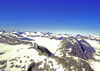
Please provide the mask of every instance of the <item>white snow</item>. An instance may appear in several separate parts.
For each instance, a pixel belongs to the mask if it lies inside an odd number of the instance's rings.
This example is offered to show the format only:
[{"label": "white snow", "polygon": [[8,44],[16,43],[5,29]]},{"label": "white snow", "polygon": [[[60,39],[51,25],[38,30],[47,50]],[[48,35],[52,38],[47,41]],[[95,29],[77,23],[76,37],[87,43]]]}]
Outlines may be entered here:
[{"label": "white snow", "polygon": [[[57,62],[54,60],[56,59],[48,58],[47,57],[42,55],[43,56],[39,56],[37,51],[34,49],[27,49],[31,46],[29,45],[21,45],[23,44],[19,45],[9,45],[0,43],[0,52],[5,54],[0,55],[0,60],[7,60],[7,66],[5,70],[8,71],[8,70],[13,71],[27,70],[28,67],[31,62],[29,61],[32,59],[36,62],[43,61],[44,64],[45,61],[43,60],[47,58],[47,61],[52,61],[53,65],[53,67],[49,62],[50,67],[53,68],[57,69],[57,71],[64,71],[64,68],[60,65],[62,64],[58,65]],[[44,46],[45,47],[51,52],[57,56],[61,57],[63,54],[61,54],[61,52],[56,50],[60,47],[62,46],[60,45],[59,45],[61,41],[62,40],[57,40],[51,39],[44,37],[40,37],[44,34],[40,32],[35,33],[33,32],[25,32],[25,34],[21,34],[22,36],[32,39],[36,40],[34,41],[30,41],[33,43],[35,43],[41,46]],[[100,48],[100,44],[98,44],[98,42],[94,40],[85,39],[94,49],[95,47],[96,53],[96,54],[100,54],[98,53],[100,50],[99,50]],[[92,61],[91,64],[93,64],[93,67],[95,71],[99,71],[100,70],[99,65],[100,67],[100,63],[98,62],[96,62]],[[21,65],[21,67],[25,65],[26,65],[26,69],[17,68],[13,67],[15,68],[10,68],[11,64],[11,62],[14,62],[15,65]],[[50,37],[56,37],[58,38],[63,36],[64,37],[74,36],[74,37],[77,35],[62,35],[54,34],[50,34]],[[5,35],[9,36],[7,35],[17,36],[17,35],[10,33],[4,33],[4,35]],[[38,37],[27,37],[27,35],[34,35],[32,36],[41,35]],[[94,55],[95,59],[96,59],[100,60],[100,56]],[[8,61],[14,58],[18,58],[17,59],[19,61],[14,60],[16,61]],[[94,37],[99,38],[100,38],[99,36],[91,36],[91,38],[96,38]],[[78,57],[74,57],[73,55],[74,59],[76,59],[78,62]],[[66,56],[68,57],[72,57],[70,56],[69,56],[66,52]],[[71,42],[74,44],[76,41],[76,40]],[[44,68],[43,67],[43,64],[38,67],[40,67]],[[47,34],[43,36],[48,36],[48,34],[44,33]],[[22,63],[20,63],[20,60],[22,60]],[[71,47],[70,49],[67,49],[71,51]],[[18,59],[19,56],[21,58],[19,59]],[[1,68],[3,66],[1,65],[0,65]],[[2,33],[3,32],[0,32],[1,35]],[[17,32],[12,32],[15,33]],[[77,39],[80,40],[82,39]],[[87,36],[89,36],[88,34]],[[84,42],[83,44],[85,44]],[[72,66],[71,68],[73,68]],[[1,36],[0,37],[1,39]]]},{"label": "white snow", "polygon": [[78,63],[78,57],[73,56],[75,60],[77,60]]},{"label": "white snow", "polygon": [[73,67],[70,68],[73,69]]},{"label": "white snow", "polygon": [[61,35],[64,37],[68,38],[68,35]]},{"label": "white snow", "polygon": [[63,55],[60,51],[56,51],[55,56],[57,56],[61,58]]},{"label": "white snow", "polygon": [[1,35],[3,33],[1,32],[0,32]]},{"label": "white snow", "polygon": [[18,33],[18,31],[13,31],[10,33]]},{"label": "white snow", "polygon": [[51,66],[55,69],[58,69],[55,71],[63,71],[65,69],[60,65],[58,65],[56,61],[54,60],[56,59],[52,59],[53,66]]},{"label": "white snow", "polygon": [[52,39],[53,40],[43,37],[29,37],[30,39],[34,39],[35,41],[34,42],[41,46],[43,46],[47,48],[48,50],[54,54],[59,47],[59,45],[61,41],[60,40],[56,40]]},{"label": "white snow", "polygon": [[[48,66],[49,64],[51,70],[53,68],[56,69],[56,71],[64,71],[65,67],[64,69],[61,64],[58,65],[56,61],[54,60],[56,59],[48,58],[46,56],[42,56],[39,58],[40,60],[38,60],[44,62],[38,67],[40,68],[44,68],[44,65],[46,61]],[[44,59],[47,59],[45,62]],[[50,60],[52,63],[49,63]],[[51,65],[53,62],[53,66]],[[41,59],[41,58],[42,58],[43,59]]]},{"label": "white snow", "polygon": [[100,71],[100,63],[96,62],[92,62],[91,64],[93,65],[94,71]]},{"label": "white snow", "polygon": [[69,50],[70,53],[72,50],[72,48],[70,48],[66,50]]},{"label": "white snow", "polygon": [[[29,61],[32,59],[35,61],[37,61],[38,57],[38,52],[34,49],[27,49],[31,46],[29,45],[15,45],[17,46],[12,45],[8,45],[0,44],[0,46],[3,46],[1,47],[0,48],[0,52],[4,52],[4,54],[0,55],[0,60],[7,60],[7,66],[5,70],[8,71],[8,70],[12,71],[19,71],[22,69],[18,68],[10,68],[11,64],[11,62],[14,62],[15,65],[22,65],[20,66],[26,65],[26,71],[28,67],[31,62]],[[8,61],[14,58],[18,58],[17,59],[19,61],[14,60],[16,61]],[[21,60],[22,60],[22,63],[18,62]],[[19,59],[18,59],[19,56],[21,58]],[[25,56],[25,57],[24,58],[24,56]],[[26,63],[26,61],[27,61],[27,62]],[[18,69],[19,70],[17,70],[17,69]]]},{"label": "white snow", "polygon": [[21,36],[26,37],[28,36],[25,34],[21,34]]},{"label": "white snow", "polygon": [[94,58],[100,60],[100,56],[96,56],[95,54]]},{"label": "white snow", "polygon": [[37,35],[44,35],[40,32],[37,32]]},{"label": "white snow", "polygon": [[26,35],[30,35],[30,32],[25,32]]},{"label": "white snow", "polygon": [[77,40],[79,41],[83,39],[78,38]]},{"label": "white snow", "polygon": [[100,44],[98,44],[98,42],[94,40],[91,40],[85,39],[92,47],[96,48],[100,48]]}]

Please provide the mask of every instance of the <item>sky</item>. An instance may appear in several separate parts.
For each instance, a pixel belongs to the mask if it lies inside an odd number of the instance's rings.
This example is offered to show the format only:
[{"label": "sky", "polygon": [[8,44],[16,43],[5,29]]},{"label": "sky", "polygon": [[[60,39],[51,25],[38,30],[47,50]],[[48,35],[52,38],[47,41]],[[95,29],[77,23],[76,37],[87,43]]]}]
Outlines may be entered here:
[{"label": "sky", "polygon": [[2,29],[8,31],[14,30],[25,31],[30,31],[49,32],[63,34],[85,34],[96,35],[100,35],[100,1],[98,0],[0,0],[0,30]]}]

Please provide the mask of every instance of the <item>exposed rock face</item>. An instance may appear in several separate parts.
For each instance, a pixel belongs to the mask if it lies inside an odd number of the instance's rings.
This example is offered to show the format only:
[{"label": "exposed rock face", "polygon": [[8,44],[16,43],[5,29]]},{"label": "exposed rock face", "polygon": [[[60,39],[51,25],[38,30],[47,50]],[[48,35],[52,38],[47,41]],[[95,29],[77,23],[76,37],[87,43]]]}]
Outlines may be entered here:
[{"label": "exposed rock face", "polygon": [[[41,70],[45,71],[43,70],[48,71],[53,71],[51,70],[56,71],[60,70],[63,71],[94,71],[90,66],[85,60],[92,59],[93,59],[92,54],[96,51],[84,40],[82,40],[78,41],[78,40],[74,38],[71,38],[67,39],[68,40],[62,42],[61,48],[58,49],[57,52],[59,51],[59,56],[61,53],[61,57],[57,56],[51,56],[44,58],[44,61],[42,61],[42,60],[37,63],[33,63],[33,68],[31,63],[28,70],[29,71]],[[44,48],[39,46],[37,47],[40,51],[41,49],[42,55],[44,55],[43,53],[45,52]]]},{"label": "exposed rock face", "polygon": [[43,53],[47,53],[50,57],[51,54],[50,52],[47,48],[39,46],[38,46],[38,49],[42,51]]},{"label": "exposed rock face", "polygon": [[79,41],[84,50],[85,55],[87,59],[93,59],[92,55],[94,55],[92,54],[96,52],[95,51],[93,47],[88,43],[84,40],[81,40]]},{"label": "exposed rock face", "polygon": [[75,36],[75,38],[87,39],[89,38],[85,36],[83,36],[78,34],[78,35]]},{"label": "exposed rock face", "polygon": [[46,47],[45,47],[37,45],[39,44],[34,43],[34,47],[38,49],[43,53],[45,53],[49,56],[53,55],[51,53]]},{"label": "exposed rock face", "polygon": [[32,71],[33,70],[35,66],[35,62],[34,62],[29,65],[31,66],[29,66],[27,71]]},{"label": "exposed rock face", "polygon": [[[37,44],[33,47],[28,48],[27,50],[32,48],[33,49],[35,50],[31,52],[30,53],[31,49],[27,54],[31,55],[29,56],[22,56],[22,54],[19,58],[19,56],[14,59],[8,60],[10,61],[5,60],[1,60],[0,63],[1,66],[2,64],[2,67],[0,67],[1,70],[4,70],[7,66],[7,62],[11,63],[11,68],[15,67],[16,69],[19,68],[25,69],[23,71],[50,71],[94,71],[90,66],[85,60],[91,59],[95,59],[92,56],[95,51],[85,40],[77,40],[77,39],[73,37],[74,38],[70,38],[64,39],[65,40],[61,43],[61,47],[57,50],[56,54],[58,51],[59,53],[57,57],[55,53],[55,56],[51,54],[51,52],[45,47],[41,46]],[[17,38],[12,38],[1,35],[0,36],[0,43],[5,43],[11,45],[27,44],[33,45],[32,42],[18,40]],[[24,65],[22,64],[23,62],[22,57],[26,58],[25,63],[30,64],[28,68],[27,70],[27,67],[29,65]],[[19,53],[23,54],[22,53],[22,52],[24,49],[21,49]],[[17,62],[20,62],[21,65],[16,65]],[[63,39],[63,37],[59,38],[56,39],[58,40]],[[0,53],[0,55],[2,55],[5,53]],[[26,49],[25,48],[25,53],[26,53]],[[31,61],[31,63],[26,63],[29,62],[30,62]],[[61,57],[59,56],[60,54],[61,56]],[[19,51],[18,49],[17,51]],[[30,60],[28,60],[29,58]],[[8,67],[7,69],[9,69]],[[21,66],[22,65],[24,66]]]},{"label": "exposed rock face", "polygon": [[4,54],[5,53],[0,53],[0,55]]},{"label": "exposed rock face", "polygon": [[57,37],[54,39],[58,40],[62,40],[64,38],[62,37]]},{"label": "exposed rock face", "polygon": [[[76,60],[73,56],[67,57],[67,56],[64,58],[60,58],[56,56],[48,56],[50,57],[46,56],[45,55],[46,58],[41,58],[44,60],[41,60],[37,63],[34,62],[30,64],[27,71],[94,71],[87,62],[77,57],[76,56]],[[44,55],[42,56],[44,57]]]},{"label": "exposed rock face", "polygon": [[60,51],[61,53],[62,54],[66,56],[66,52],[68,55],[79,57],[85,60],[92,59],[94,59],[93,56],[92,56],[95,51],[92,46],[88,44],[85,40],[81,40],[79,41],[75,38],[70,38],[66,40],[60,43],[63,43],[61,44],[61,48],[60,48],[56,51]]},{"label": "exposed rock face", "polygon": [[2,70],[5,69],[7,66],[6,62],[7,64],[7,60],[3,60],[1,61],[0,59],[0,70],[4,71]]},{"label": "exposed rock face", "polygon": [[19,40],[15,38],[6,37],[6,36],[0,34],[1,39],[0,37],[0,43],[5,43],[10,45],[14,45],[23,44],[28,44],[33,45],[32,42],[24,41]]},{"label": "exposed rock face", "polygon": [[12,33],[14,34],[18,37],[24,37],[22,36],[21,35],[17,33]]},{"label": "exposed rock face", "polygon": [[4,30],[0,30],[0,32],[5,33],[7,32]]}]

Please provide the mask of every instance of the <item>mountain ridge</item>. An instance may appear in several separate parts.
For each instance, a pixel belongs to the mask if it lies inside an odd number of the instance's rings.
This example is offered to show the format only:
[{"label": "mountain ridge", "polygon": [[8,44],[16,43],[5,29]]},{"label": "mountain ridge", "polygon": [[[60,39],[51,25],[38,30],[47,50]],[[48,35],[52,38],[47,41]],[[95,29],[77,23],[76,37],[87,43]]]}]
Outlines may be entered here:
[{"label": "mountain ridge", "polygon": [[[41,32],[35,33],[29,32],[28,31],[26,35],[24,31],[21,35],[19,32],[21,31],[13,33],[12,32],[8,32],[0,33],[0,53],[0,70],[9,70],[13,71],[15,69],[16,71],[25,70],[25,71],[44,70],[49,71],[47,70],[60,71],[71,71],[73,70],[78,71],[76,70],[83,71],[81,70],[88,71],[98,71],[94,64],[91,63],[96,62],[98,62],[99,65],[99,60],[98,58],[100,54],[99,53],[99,48],[98,49],[93,46],[92,45],[91,43],[92,41],[95,42],[96,46],[98,44],[98,48],[99,47],[99,43],[97,43],[100,39],[99,40],[99,36],[89,36],[77,35],[73,35],[65,34],[67,35],[61,34],[54,34],[49,33],[45,34]],[[14,54],[16,55],[14,57],[13,53]],[[6,56],[9,54],[10,56]],[[4,59],[7,58],[8,57],[8,59]],[[13,54],[11,54],[12,52]],[[24,67],[23,65],[24,63]],[[87,41],[88,40],[90,41]],[[26,62],[23,62],[24,61]],[[18,63],[19,62],[21,63]],[[10,63],[12,64],[9,64]]]}]

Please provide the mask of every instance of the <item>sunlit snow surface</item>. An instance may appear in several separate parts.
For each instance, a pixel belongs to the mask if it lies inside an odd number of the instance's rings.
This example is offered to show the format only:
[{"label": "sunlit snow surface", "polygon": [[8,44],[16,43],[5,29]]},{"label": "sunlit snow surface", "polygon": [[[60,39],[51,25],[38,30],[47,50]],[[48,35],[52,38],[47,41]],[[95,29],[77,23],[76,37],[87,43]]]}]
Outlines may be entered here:
[{"label": "sunlit snow surface", "polygon": [[[7,45],[0,43],[0,52],[5,53],[1,55],[0,56],[0,61],[5,60],[7,60],[7,63],[4,63],[8,65],[7,66],[5,69],[6,71],[11,70],[9,71],[14,71],[27,70],[28,67],[30,63],[29,63],[31,59],[36,60],[37,60],[38,56],[37,58],[38,52],[36,50],[32,49],[27,49],[31,46],[29,45],[15,45],[17,46],[11,45]],[[18,68],[14,67],[12,68],[10,67],[14,65],[14,66],[18,65],[20,67]],[[23,67],[24,64],[25,66],[25,68],[21,68]]]},{"label": "sunlit snow surface", "polygon": [[[1,69],[2,67],[6,67],[5,70],[8,71],[8,70],[13,71],[19,71],[23,70],[27,71],[28,66],[33,62],[30,62],[30,60],[34,60],[34,62],[38,62],[40,60],[40,62],[43,58],[44,59],[42,55],[41,59],[40,56],[39,56],[37,51],[33,49],[27,49],[31,47],[30,45],[21,45],[23,44],[19,45],[11,45],[0,43],[0,53],[4,53],[1,55],[0,56],[0,61],[4,61],[2,60],[8,61],[6,62],[2,65],[0,65]],[[57,48],[59,47],[57,46],[61,43],[59,42],[61,41],[53,40],[43,37],[26,37],[29,38],[33,39],[36,41],[31,41],[34,45],[34,42],[38,44],[39,45],[47,47],[47,49],[51,51],[53,53],[55,53]]]},{"label": "sunlit snow surface", "polygon": [[[16,45],[11,45],[0,43],[0,53],[3,53],[0,56],[0,61],[4,61],[2,60],[8,61],[6,62],[2,65],[0,65],[0,67],[8,66],[4,69],[7,71],[20,71],[22,70],[27,71],[28,66],[33,62],[32,59],[33,61],[34,59],[34,62],[43,61],[45,61],[43,60],[47,57],[45,56],[39,56],[39,53],[34,49],[28,49],[32,46],[28,45],[22,45],[24,44]],[[64,37],[68,38],[70,36],[74,36],[74,37],[77,35],[59,35],[58,37],[57,33],[55,36],[55,34],[51,34],[51,36],[46,35],[48,34],[44,35],[47,37],[42,37],[43,35],[43,33],[37,32],[38,33],[32,32],[26,32],[20,35],[24,37],[23,38],[28,38],[34,40],[36,41],[34,41],[26,40],[32,42],[33,44],[36,43],[41,46],[45,47],[51,52],[55,55],[60,57],[63,56],[58,54],[60,54],[59,50],[58,52],[56,52],[59,47],[61,47],[60,44],[60,42],[63,40],[57,40],[55,39],[56,37],[59,38],[63,36]],[[94,53],[94,58],[99,61],[91,61],[90,64],[92,68],[96,71],[100,71],[100,68],[97,66],[100,66],[100,44],[98,44],[98,42],[93,40],[85,39],[96,51],[95,55]],[[52,68],[58,68],[57,71],[63,71],[64,69],[61,65],[57,65],[56,61],[53,59],[48,58],[48,61],[52,60],[54,67]],[[17,36],[17,35],[9,33],[5,33],[3,34],[7,36],[9,35],[14,36],[18,38],[22,38],[20,37]],[[74,59],[78,60],[77,56],[76,58],[75,56]],[[42,65],[39,66],[40,68],[44,66]],[[51,39],[49,37],[55,37]],[[81,40],[80,38],[77,40]],[[70,49],[69,49],[70,51],[72,50]],[[68,57],[70,57],[69,54]],[[1,31],[0,33],[2,34]],[[31,37],[34,36],[36,37]],[[0,37],[1,39],[1,35]],[[30,36],[31,35],[33,36]],[[38,36],[39,35],[41,36]]]},{"label": "sunlit snow surface", "polygon": [[45,47],[53,53],[57,52],[56,51],[59,47],[59,45],[61,41],[60,40],[56,40],[52,39],[53,40],[43,37],[27,37],[32,39],[36,40],[32,42],[35,42],[40,45]]}]

